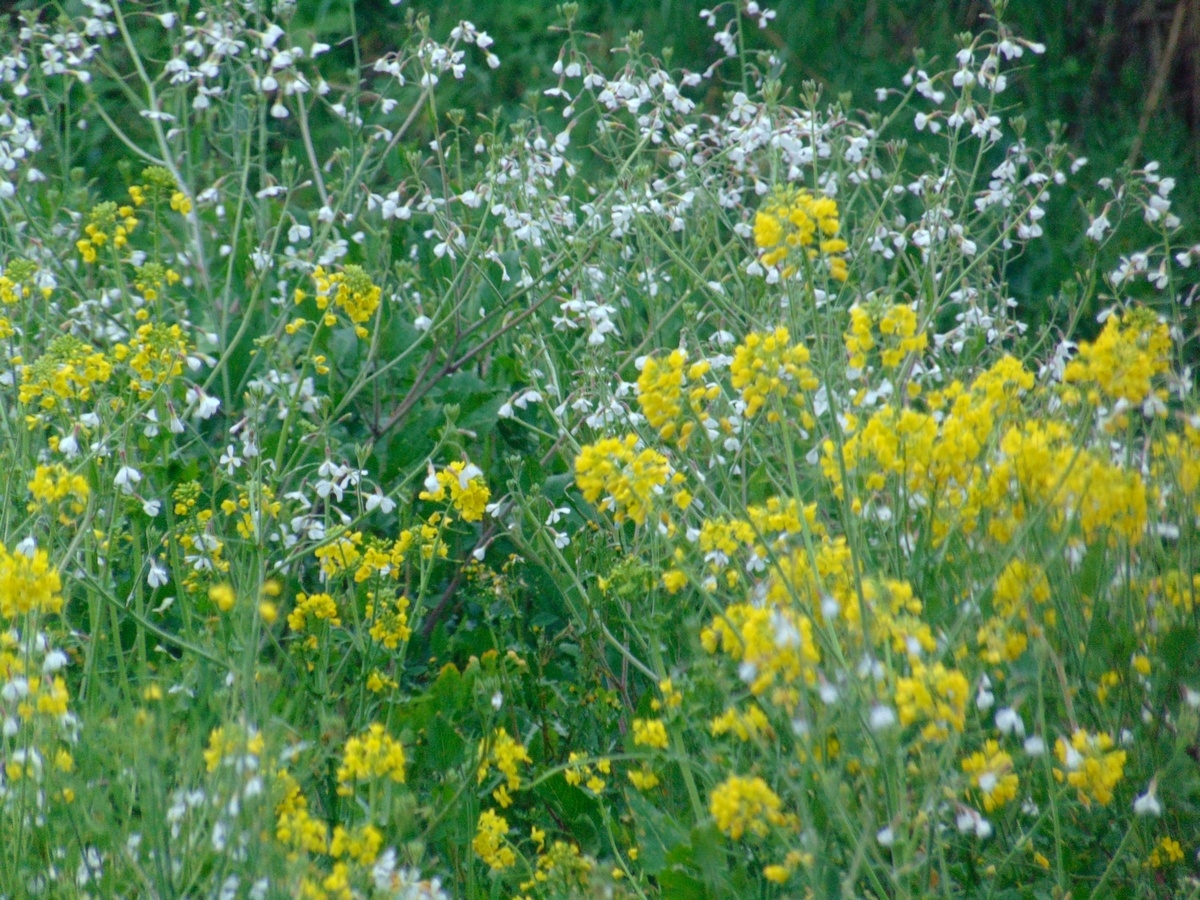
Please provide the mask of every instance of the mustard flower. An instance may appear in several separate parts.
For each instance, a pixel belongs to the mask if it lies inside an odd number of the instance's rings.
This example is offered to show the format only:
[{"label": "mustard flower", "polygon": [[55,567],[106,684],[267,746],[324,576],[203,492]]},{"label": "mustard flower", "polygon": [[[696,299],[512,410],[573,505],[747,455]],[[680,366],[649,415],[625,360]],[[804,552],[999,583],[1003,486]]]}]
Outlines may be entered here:
[{"label": "mustard flower", "polygon": [[363,734],[351,737],[346,741],[341,764],[337,771],[338,793],[347,796],[353,793],[355,783],[378,778],[387,778],[394,782],[401,783],[405,781],[406,759],[402,744],[388,734],[381,723],[373,723]]},{"label": "mustard flower", "polygon": [[475,853],[494,871],[501,871],[513,865],[516,861],[515,852],[507,845],[505,837],[508,831],[508,824],[506,819],[491,810],[485,810],[479,816],[476,833],[472,843]]},{"label": "mustard flower", "polygon": [[731,776],[711,792],[709,807],[719,829],[734,840],[740,840],[747,831],[760,837],[765,836],[771,825],[782,826],[787,823],[787,817],[781,812],[782,801],[761,777],[744,778],[739,776]]},{"label": "mustard flower", "polygon": [[1062,766],[1053,770],[1057,780],[1066,782],[1076,788],[1081,802],[1088,807],[1094,801],[1103,807],[1113,799],[1113,788],[1124,778],[1124,767],[1127,757],[1125,750],[1113,750],[1114,742],[1110,735],[1103,733],[1092,734],[1082,729],[1075,729],[1069,741],[1063,738],[1056,739],[1055,754]]},{"label": "mustard flower", "polygon": [[638,450],[638,438],[631,434],[621,439],[609,438],[584,446],[575,460],[575,479],[586,500],[602,510],[613,510],[615,520],[620,523],[627,518],[639,525],[644,524],[655,495],[659,494],[670,478],[670,470],[666,458],[655,450],[647,448]]}]

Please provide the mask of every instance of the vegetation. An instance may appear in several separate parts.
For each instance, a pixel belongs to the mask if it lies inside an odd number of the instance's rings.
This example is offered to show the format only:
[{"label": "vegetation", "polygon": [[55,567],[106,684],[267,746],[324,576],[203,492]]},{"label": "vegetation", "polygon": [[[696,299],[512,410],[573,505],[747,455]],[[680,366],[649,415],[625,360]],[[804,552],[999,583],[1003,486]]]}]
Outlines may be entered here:
[{"label": "vegetation", "polygon": [[1015,88],[1047,48],[996,11],[948,52],[924,56],[860,94],[827,89],[784,55],[784,19],[757,3],[721,4],[677,32],[715,47],[669,55],[648,30],[607,45],[589,11],[570,3],[520,33],[530,42],[512,70],[484,26],[398,11],[363,32],[352,5],[87,1],[26,14],[5,33],[0,66],[0,490],[0,897],[1200,897],[1200,411],[1195,396],[1194,227],[1175,202],[1176,174],[1154,161],[1098,170]]}]

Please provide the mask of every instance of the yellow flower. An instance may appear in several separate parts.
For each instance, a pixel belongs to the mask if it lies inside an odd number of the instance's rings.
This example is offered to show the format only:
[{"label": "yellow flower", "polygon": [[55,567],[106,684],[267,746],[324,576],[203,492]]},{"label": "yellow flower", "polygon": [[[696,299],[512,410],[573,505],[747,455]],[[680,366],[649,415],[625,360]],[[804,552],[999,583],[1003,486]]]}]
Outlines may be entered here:
[{"label": "yellow flower", "polygon": [[849,246],[836,236],[840,228],[837,204],[832,198],[815,196],[808,189],[788,186],[774,189],[756,213],[753,228],[754,239],[763,264],[770,267],[784,265],[784,276],[792,274],[800,261],[799,253],[810,259],[819,259],[818,249],[824,256],[831,276],[844,282],[847,276],[846,264],[842,255]]},{"label": "yellow flower", "polygon": [[511,804],[510,791],[518,790],[522,784],[518,766],[522,763],[531,764],[532,760],[523,744],[514,740],[503,727],[495,730],[489,748],[487,741],[481,741],[479,746],[480,762],[477,772],[478,783],[482,784],[493,764],[505,777],[505,783],[499,786],[493,793],[493,797],[504,809]]},{"label": "yellow flower", "polygon": [[928,667],[918,660],[912,663],[912,676],[898,678],[895,693],[895,700],[901,724],[906,726],[923,721],[927,723],[921,732],[925,740],[943,740],[951,730],[962,732],[965,722],[965,711],[970,689],[969,683],[962,673],[954,669],[948,669],[940,662]]},{"label": "yellow flower", "polygon": [[1184,852],[1179,842],[1168,836],[1164,836],[1158,843],[1146,861],[1146,865],[1151,868],[1162,868],[1184,860]]},{"label": "yellow flower", "polygon": [[472,464],[456,460],[439,472],[432,472],[426,480],[425,489],[418,495],[421,500],[444,501],[448,490],[451,504],[461,515],[464,521],[477,522],[482,520],[491,495],[481,470]]},{"label": "yellow flower", "polygon": [[309,595],[302,592],[297,594],[295,607],[288,617],[289,628],[294,631],[304,631],[308,626],[309,620],[326,621],[333,626],[340,626],[341,622],[336,603],[328,593]]},{"label": "yellow flower", "polygon": [[654,498],[668,481],[670,472],[666,457],[651,449],[637,450],[638,438],[631,434],[622,439],[609,438],[584,446],[575,460],[576,483],[589,503],[596,504],[599,499],[599,510],[613,510],[615,520],[620,523],[627,518],[639,525],[644,524]]},{"label": "yellow flower", "polygon": [[103,354],[73,335],[63,335],[52,340],[45,353],[23,369],[19,397],[21,404],[37,403],[42,409],[56,409],[60,400],[87,402],[93,399],[95,385],[109,381],[113,366]]},{"label": "yellow flower", "polygon": [[658,719],[634,719],[632,724],[633,730],[633,743],[638,746],[647,746],[664,750],[668,748],[668,736],[662,721]]},{"label": "yellow flower", "polygon": [[781,812],[782,802],[761,777],[745,778],[737,776],[730,776],[710,794],[710,811],[716,821],[718,828],[734,840],[740,840],[747,831],[761,837],[766,835],[770,825],[783,826],[788,820]]},{"label": "yellow flower", "polygon": [[[341,309],[353,325],[358,338],[365,339],[369,333],[363,324],[373,317],[380,304],[381,288],[374,284],[362,266],[350,264],[335,272],[329,272],[322,266],[318,266],[311,274],[316,287],[315,300],[318,309],[326,313],[322,318],[324,325],[331,326],[337,321],[329,305]],[[297,290],[295,296],[296,303],[302,302],[306,296],[303,291]]]},{"label": "yellow flower", "polygon": [[211,730],[207,747],[203,753],[207,772],[213,772],[223,763],[227,764],[237,762],[239,757],[246,755],[257,757],[261,756],[265,745],[262,735],[253,727],[243,728],[239,726],[220,726]]},{"label": "yellow flower", "polygon": [[747,675],[750,692],[758,697],[770,688],[793,689],[796,684],[810,685],[816,682],[815,667],[820,661],[820,654],[814,639],[812,620],[794,610],[790,604],[767,607],[750,603],[729,605],[723,616],[715,618],[701,634],[701,645],[711,654],[720,650],[739,663]]},{"label": "yellow flower", "polygon": [[[820,384],[807,365],[811,356],[807,348],[800,344],[792,345],[788,330],[781,326],[772,332],[750,333],[735,350],[731,365],[732,385],[740,394],[746,405],[746,417],[750,418],[756,415],[772,397],[791,400],[798,406],[801,402],[800,391],[814,391]],[[768,420],[776,422],[779,413],[772,411]]]},{"label": "yellow flower", "polygon": [[335,828],[329,850],[330,855],[336,858],[346,855],[363,866],[373,865],[378,855],[383,842],[382,833],[369,823],[349,831],[340,825]]},{"label": "yellow flower", "polygon": [[977,752],[962,761],[962,770],[971,776],[971,784],[979,790],[982,796],[985,811],[989,813],[1014,799],[1018,790],[1019,778],[1012,770],[1012,757],[1000,749],[996,740],[988,740],[983,751]]},{"label": "yellow flower", "polygon": [[328,845],[328,828],[324,823],[312,817],[307,808],[307,801],[296,782],[285,769],[277,773],[277,787],[279,799],[275,807],[276,825],[275,838],[288,847],[313,853],[325,853]]},{"label": "yellow flower", "polygon": [[1155,391],[1154,379],[1170,370],[1171,341],[1168,326],[1158,321],[1152,311],[1138,307],[1122,315],[1114,314],[1109,317],[1101,334],[1094,342],[1081,342],[1077,357],[1066,366],[1063,375],[1063,383],[1084,385],[1089,388],[1088,397],[1090,403],[1121,401],[1134,405],[1141,404],[1153,394],[1165,401],[1165,391]]},{"label": "yellow flower", "polygon": [[209,588],[208,595],[209,599],[214,603],[221,612],[229,612],[235,604],[236,596],[231,586],[225,583],[220,583]]},{"label": "yellow flower", "polygon": [[626,774],[630,781],[638,790],[643,791],[649,790],[657,786],[660,782],[657,776],[647,765],[643,764],[643,767],[639,770],[631,770]]},{"label": "yellow flower", "polygon": [[476,854],[494,871],[500,871],[513,865],[516,860],[515,854],[505,841],[508,828],[507,820],[491,810],[485,810],[479,817],[476,834],[472,842],[472,846]]},{"label": "yellow flower", "polygon": [[1123,778],[1127,755],[1125,751],[1112,749],[1114,742],[1108,734],[1103,733],[1091,734],[1082,729],[1075,729],[1069,742],[1060,737],[1056,742],[1055,753],[1063,768],[1054,770],[1055,778],[1061,782],[1065,781],[1076,788],[1081,802],[1088,807],[1093,801],[1105,806],[1113,799],[1113,789]]},{"label": "yellow flower", "polygon": [[662,576],[662,581],[663,585],[669,593],[674,594],[687,585],[688,581],[687,575],[683,571],[676,569],[665,572]]},{"label": "yellow flower", "polygon": [[402,745],[388,734],[382,724],[374,723],[362,734],[348,739],[344,749],[342,762],[337,771],[338,793],[347,796],[353,793],[355,783],[376,778],[387,778],[394,782],[401,783],[405,782],[405,771],[406,759]]},{"label": "yellow flower", "polygon": [[70,498],[69,509],[76,514],[80,514],[85,509],[90,490],[86,480],[81,474],[71,473],[64,465],[56,464],[51,466],[39,465],[35,471],[35,477],[28,483],[28,488],[34,499],[27,507],[28,511],[32,512],[48,504],[57,504]]},{"label": "yellow flower", "polygon": [[10,554],[4,544],[0,542],[0,618],[11,621],[31,611],[56,614],[60,612],[63,604],[61,579],[57,570],[51,566],[46,550],[34,549],[28,553],[20,551]]},{"label": "yellow flower", "polygon": [[412,631],[409,626],[407,612],[411,602],[404,595],[398,598],[385,593],[379,597],[373,592],[365,609],[365,617],[371,624],[369,632],[371,638],[390,650],[396,650],[401,643],[410,639]]}]

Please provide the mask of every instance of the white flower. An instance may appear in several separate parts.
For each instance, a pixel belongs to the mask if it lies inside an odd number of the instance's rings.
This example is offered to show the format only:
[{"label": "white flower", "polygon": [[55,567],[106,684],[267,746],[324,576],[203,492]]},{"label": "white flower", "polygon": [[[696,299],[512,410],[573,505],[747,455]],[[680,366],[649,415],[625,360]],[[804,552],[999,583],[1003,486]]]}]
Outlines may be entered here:
[{"label": "white flower", "polygon": [[78,442],[73,432],[59,440],[58,450],[69,459],[75,458],[78,454],[79,448]]},{"label": "white flower", "polygon": [[366,510],[370,512],[378,509],[385,514],[391,513],[395,509],[396,503],[390,498],[383,494],[381,489],[377,488],[376,491],[368,495],[365,501]]},{"label": "white flower", "polygon": [[1101,212],[1091,223],[1086,232],[1087,237],[1094,241],[1098,242],[1102,240],[1104,236],[1111,227],[1111,224],[1105,214]]},{"label": "white flower", "polygon": [[878,831],[876,837],[879,844],[885,847],[891,847],[894,843],[895,839],[894,830],[889,826]]},{"label": "white flower", "polygon": [[151,588],[156,588],[166,585],[169,579],[168,571],[161,565],[157,559],[151,559],[150,568],[147,578],[147,582]]},{"label": "white flower", "polygon": [[895,711],[888,705],[879,704],[872,707],[869,717],[869,724],[873,731],[880,731],[890,727],[896,723],[897,719]]},{"label": "white flower", "polygon": [[243,463],[242,457],[238,456],[233,445],[227,445],[226,449],[219,459],[219,465],[223,467],[228,475],[232,475]]},{"label": "white flower", "polygon": [[1025,734],[1025,727],[1021,716],[1009,706],[996,711],[995,722],[998,729],[1005,735],[1015,732],[1018,737],[1023,737]]},{"label": "white flower", "polygon": [[432,494],[437,494],[441,489],[441,485],[436,475],[432,462],[427,463],[427,476],[423,484],[426,492]]},{"label": "white flower", "polygon": [[142,480],[142,475],[138,470],[130,466],[124,465],[119,470],[114,479],[114,485],[127,495],[131,495],[134,491],[135,485]]},{"label": "white flower", "polygon": [[148,499],[143,501],[143,509],[147,516],[152,517],[152,518],[157,516],[161,510],[161,501],[154,499]]},{"label": "white flower", "polygon": [[1141,816],[1146,816],[1151,815],[1157,817],[1162,815],[1162,807],[1156,796],[1156,780],[1152,780],[1146,792],[1138,796],[1133,803],[1133,809],[1136,815]]}]

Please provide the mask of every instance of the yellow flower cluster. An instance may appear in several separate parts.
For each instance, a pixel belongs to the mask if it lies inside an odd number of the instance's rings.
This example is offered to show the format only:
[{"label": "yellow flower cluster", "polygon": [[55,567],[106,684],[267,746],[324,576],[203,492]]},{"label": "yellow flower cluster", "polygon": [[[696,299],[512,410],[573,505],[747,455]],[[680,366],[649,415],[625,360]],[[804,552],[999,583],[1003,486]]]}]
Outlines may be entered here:
[{"label": "yellow flower cluster", "polygon": [[957,669],[949,669],[939,662],[930,667],[916,660],[912,665],[912,676],[897,678],[895,697],[900,723],[905,726],[925,722],[921,735],[924,740],[944,740],[951,730],[962,732],[965,722],[966,707],[970,692],[970,685],[966,677]]},{"label": "yellow flower cluster", "polygon": [[490,492],[482,473],[476,466],[462,461],[455,461],[426,479],[425,490],[420,492],[419,499],[438,502],[445,500],[448,492],[452,506],[457,510],[465,521],[477,522],[482,520],[490,497]]},{"label": "yellow flower cluster", "polygon": [[816,678],[814,667],[820,662],[820,653],[814,640],[812,619],[787,605],[769,606],[750,603],[737,603],[728,607],[722,616],[717,617],[701,632],[701,642],[706,652],[715,653],[719,649],[734,660],[740,662],[752,694],[759,696],[774,686],[773,700],[780,705],[788,705],[798,685],[812,685]]},{"label": "yellow flower cluster", "polygon": [[594,768],[583,761],[587,759],[587,754],[579,752],[571,752],[568,756],[569,765],[564,772],[564,779],[574,787],[583,784],[594,793],[599,794],[606,786],[607,782],[599,775],[610,776],[612,771],[611,761],[606,758],[598,759]]},{"label": "yellow flower cluster", "polygon": [[651,448],[638,449],[638,437],[630,433],[622,439],[608,438],[583,446],[575,461],[575,479],[586,500],[602,510],[613,510],[614,519],[619,523],[628,519],[639,525],[644,523],[653,503],[654,496],[661,493],[671,476],[666,457]]},{"label": "yellow flower cluster", "polygon": [[637,790],[641,791],[650,790],[659,785],[660,780],[648,764],[643,763],[641,769],[629,770],[626,775]]},{"label": "yellow flower cluster", "polygon": [[1057,618],[1056,612],[1050,604],[1051,596],[1048,580],[1041,566],[1014,559],[1005,568],[997,579],[992,597],[992,614],[978,630],[977,637],[981,658],[992,664],[1015,661],[1027,648],[1029,634],[1036,636],[1041,633],[1041,627],[1034,617],[1035,610],[1046,625],[1053,626]]},{"label": "yellow flower cluster", "polygon": [[232,587],[227,583],[220,583],[210,587],[208,593],[209,598],[221,613],[226,613],[232,610],[236,603],[236,594]]},{"label": "yellow flower cluster", "polygon": [[[868,309],[856,304],[850,310],[850,328],[844,335],[844,343],[849,356],[849,367],[863,373],[868,369],[870,352],[880,346],[880,362],[885,370],[896,369],[909,355],[922,353],[928,347],[928,336],[923,330],[919,331],[919,322],[916,312],[908,305],[891,305],[881,310]],[[880,334],[880,340],[876,341],[875,330]]]},{"label": "yellow flower cluster", "polygon": [[57,570],[52,566],[45,550],[37,548],[27,553],[20,550],[10,554],[4,544],[0,542],[0,617],[10,621],[31,612],[56,614],[60,612],[63,604],[61,579]]},{"label": "yellow flower cluster", "polygon": [[238,500],[227,499],[222,502],[221,509],[227,515],[240,514],[235,527],[240,537],[247,540],[259,540],[263,534],[265,521],[278,516],[283,508],[281,502],[275,499],[275,492],[265,484],[256,487],[254,491],[244,488],[238,488]]},{"label": "yellow flower cluster", "polygon": [[140,326],[128,344],[120,343],[114,347],[114,358],[119,361],[127,361],[136,378],[131,381],[131,386],[141,400],[151,399],[157,387],[182,374],[189,352],[189,344],[178,324],[148,323]]},{"label": "yellow flower cluster", "polygon": [[1146,862],[1147,867],[1156,869],[1163,868],[1182,861],[1185,855],[1179,842],[1168,836],[1164,836],[1151,852]]},{"label": "yellow flower cluster", "polygon": [[1056,422],[1029,421],[1022,427],[1011,427],[1000,441],[1001,458],[993,467],[986,489],[986,507],[993,510],[989,533],[1001,543],[1010,539],[1016,525],[1043,506],[1053,511],[1051,525],[1058,531],[1077,519],[1085,541],[1091,543],[1106,535],[1111,546],[1121,538],[1135,542],[1145,530],[1148,517],[1148,494],[1140,472],[1106,460],[1096,451],[1080,450],[1069,426]]},{"label": "yellow flower cluster", "polygon": [[492,765],[505,777],[505,783],[493,790],[493,798],[505,809],[512,803],[510,792],[520,789],[521,782],[519,767],[520,763],[531,764],[532,760],[525,746],[512,738],[504,728],[499,728],[494,731],[490,743],[486,740],[480,741],[479,750],[480,762],[477,772],[477,779],[480,784],[485,780]]},{"label": "yellow flower cluster", "polygon": [[211,773],[223,763],[235,764],[247,754],[257,758],[261,756],[265,745],[264,738],[256,729],[237,726],[220,726],[213,729],[210,733],[208,744],[203,754],[207,771]]},{"label": "yellow flower cluster", "polygon": [[783,276],[787,277],[794,273],[801,261],[798,255],[802,253],[805,260],[817,260],[819,250],[824,257],[831,277],[844,282],[848,274],[844,254],[849,245],[837,236],[840,226],[836,201],[831,198],[814,196],[808,189],[790,186],[773,189],[756,214],[753,229],[755,243],[760,253],[760,261],[767,267],[783,266]]},{"label": "yellow flower cluster", "polygon": [[415,534],[410,530],[404,529],[395,541],[389,542],[381,538],[373,538],[368,540],[366,548],[362,553],[354,578],[357,583],[363,582],[376,575],[389,577],[393,580],[398,580],[405,557],[415,541]]},{"label": "yellow flower cluster", "polygon": [[1013,800],[1016,796],[1019,785],[1019,776],[1013,772],[1013,761],[1010,755],[1000,749],[997,741],[988,739],[983,750],[974,753],[963,760],[961,764],[964,772],[970,775],[972,786],[979,790],[985,811],[989,813]]},{"label": "yellow flower cluster", "polygon": [[33,295],[35,288],[43,299],[49,299],[52,293],[51,287],[37,287],[35,279],[40,267],[33,261],[19,257],[8,262],[0,276],[0,304],[14,305]]},{"label": "yellow flower cluster", "polygon": [[[717,384],[706,384],[701,380],[711,369],[711,362],[703,360],[687,365],[687,351],[677,348],[660,361],[651,356],[646,359],[637,382],[637,388],[639,405],[649,424],[658,431],[660,438],[665,441],[675,441],[680,449],[685,449],[698,423],[703,427],[711,424],[712,420],[704,408],[705,403],[716,399],[721,392]],[[683,403],[685,388],[687,403],[696,421],[684,417]]]},{"label": "yellow flower cluster", "polygon": [[[61,722],[63,717],[67,715],[70,696],[65,680],[61,676],[47,677],[32,675],[25,680],[15,707],[17,718],[22,722],[30,722],[37,716],[44,716],[52,720]],[[25,670],[25,663],[16,656],[10,656],[8,648],[0,648],[0,677],[6,679]]]},{"label": "yellow flower cluster", "polygon": [[[354,326],[356,335],[363,340],[370,334],[363,324],[373,317],[380,304],[381,288],[373,283],[366,271],[359,265],[350,264],[342,267],[340,271],[330,272],[320,265],[313,271],[312,276],[315,286],[315,300],[317,308],[323,312],[322,323],[329,328],[336,324],[337,318],[330,306],[342,309]],[[296,304],[302,303],[308,296],[304,291],[297,288],[294,297]]]},{"label": "yellow flower cluster", "polygon": [[310,622],[325,621],[334,627],[341,626],[341,621],[336,601],[327,593],[320,593],[309,595],[302,592],[297,594],[295,607],[288,617],[289,628],[294,631],[301,632],[310,626]]},{"label": "yellow flower cluster", "polygon": [[1160,593],[1167,598],[1171,607],[1189,616],[1200,604],[1200,573],[1189,576],[1178,570],[1172,570],[1153,580],[1151,587],[1156,594]]},{"label": "yellow flower cluster", "polygon": [[372,593],[365,609],[365,619],[371,623],[369,633],[371,638],[390,650],[395,650],[411,637],[412,631],[409,625],[407,611],[410,605],[409,599],[405,596],[395,597],[394,592]]},{"label": "yellow flower cluster", "polygon": [[1123,316],[1115,313],[1109,317],[1101,334],[1094,342],[1080,343],[1078,356],[1065,367],[1062,380],[1069,384],[1079,384],[1088,388],[1088,401],[1097,406],[1103,401],[1122,401],[1132,405],[1141,404],[1153,394],[1162,402],[1167,398],[1165,390],[1154,388],[1154,379],[1170,370],[1171,341],[1168,326],[1160,322],[1150,310],[1140,307],[1129,311]]},{"label": "yellow flower cluster", "polygon": [[732,707],[710,721],[710,732],[715,738],[730,732],[744,742],[764,737],[774,737],[774,732],[765,714],[757,703],[749,702],[742,711]]},{"label": "yellow flower cluster", "polygon": [[28,484],[28,488],[34,500],[26,506],[31,513],[47,505],[56,505],[69,499],[68,509],[77,515],[84,511],[90,491],[87,480],[80,473],[71,473],[62,463],[48,466],[40,465],[36,468],[34,477]]},{"label": "yellow flower cluster", "polygon": [[[958,382],[929,397],[930,412],[890,405],[878,410],[862,427],[850,416],[850,437],[839,447],[831,438],[824,441],[821,465],[837,496],[844,497],[843,473],[855,476],[867,492],[883,492],[894,478],[913,500],[933,513],[927,514],[937,541],[957,529],[969,535],[986,518],[990,536],[1003,543],[1009,541],[1018,525],[1043,508],[1050,510],[1049,522],[1057,531],[1076,523],[1089,544],[1105,534],[1110,542],[1139,539],[1148,518],[1148,495],[1140,472],[1109,460],[1097,450],[1080,449],[1071,428],[1064,423],[1031,419],[1005,427],[1004,418],[1015,413],[1020,396],[1033,385],[1033,376],[1016,360],[1006,356],[965,390]],[[856,492],[852,508],[859,513],[866,507]]]},{"label": "yellow flower cluster", "polygon": [[744,778],[739,776],[730,776],[711,792],[709,807],[719,829],[734,840],[740,840],[747,831],[760,837],[765,836],[771,826],[785,826],[789,820],[781,811],[783,802],[761,777]]},{"label": "yellow flower cluster", "polygon": [[508,830],[508,821],[491,810],[485,810],[480,815],[475,836],[472,842],[472,846],[476,854],[494,871],[500,871],[512,866],[516,860],[515,853],[507,844],[506,837]]},{"label": "yellow flower cluster", "polygon": [[36,403],[44,409],[55,409],[60,400],[75,400],[86,402],[92,399],[94,385],[108,381],[112,371],[111,364],[102,353],[72,335],[63,335],[53,340],[44,354],[33,363],[23,369],[19,397],[22,404]]},{"label": "yellow flower cluster", "polygon": [[338,794],[345,796],[353,795],[355,783],[380,778],[387,778],[396,783],[404,783],[406,760],[402,744],[391,737],[381,723],[373,723],[364,734],[350,737],[346,743],[341,764],[337,770]]},{"label": "yellow flower cluster", "polygon": [[635,718],[632,723],[633,743],[637,746],[645,746],[664,750],[668,748],[668,736],[664,725],[661,719],[647,719]]},{"label": "yellow flower cluster", "polygon": [[1169,432],[1162,441],[1156,441],[1153,448],[1153,460],[1151,468],[1151,476],[1156,482],[1170,485],[1172,494],[1178,496],[1178,502],[1183,506],[1185,513],[1200,519],[1200,416],[1186,420],[1182,435]]},{"label": "yellow flower cluster", "polygon": [[1064,781],[1076,788],[1080,802],[1089,807],[1093,801],[1105,807],[1112,799],[1114,787],[1123,779],[1127,753],[1123,750],[1113,750],[1114,742],[1110,735],[1103,733],[1091,734],[1082,729],[1075,729],[1069,741],[1062,738],[1056,739],[1055,754],[1063,768],[1054,770],[1055,777],[1060,782]]},{"label": "yellow flower cluster", "polygon": [[[773,397],[789,399],[798,406],[803,398],[798,391],[814,391],[820,384],[807,364],[810,358],[809,350],[801,344],[792,344],[788,330],[780,325],[773,332],[751,333],[735,350],[731,365],[732,385],[746,405],[745,416],[752,419]],[[770,410],[767,421],[774,422],[779,420],[779,411]]]},{"label": "yellow flower cluster", "polygon": [[189,214],[192,208],[191,200],[179,189],[174,177],[169,170],[161,166],[148,166],[141,173],[141,183],[129,187],[128,192],[135,206],[142,207],[148,198],[156,202],[167,199],[171,209],[185,216]]},{"label": "yellow flower cluster", "polygon": [[[181,279],[176,271],[157,262],[150,261],[135,269],[135,276],[134,285],[148,303],[152,303],[159,298],[159,292],[165,288],[177,284]],[[138,318],[147,318],[148,314],[145,309],[140,309],[137,314]]]},{"label": "yellow flower cluster", "polygon": [[299,786],[286,770],[281,770],[277,773],[276,780],[280,798],[275,807],[276,825],[275,838],[288,847],[313,853],[325,853],[328,845],[328,829],[325,823],[313,817],[308,810],[308,803]]},{"label": "yellow flower cluster", "polygon": [[364,866],[372,865],[378,856],[383,842],[383,837],[380,831],[369,823],[348,830],[340,825],[335,827],[329,848],[329,854],[335,858],[345,855]]},{"label": "yellow flower cluster", "polygon": [[115,251],[123,248],[128,242],[128,237],[139,224],[133,207],[127,206],[118,207],[115,202],[107,201],[94,206],[89,214],[89,220],[84,230],[86,236],[79,239],[75,244],[82,258],[88,264],[96,262],[98,249],[110,243]]},{"label": "yellow flower cluster", "polygon": [[577,846],[557,839],[547,852],[539,852],[533,877],[520,885],[520,890],[529,891],[541,885],[554,889],[550,896],[580,896],[579,891],[589,887],[588,875],[595,867],[595,861],[589,857],[582,854]]}]

